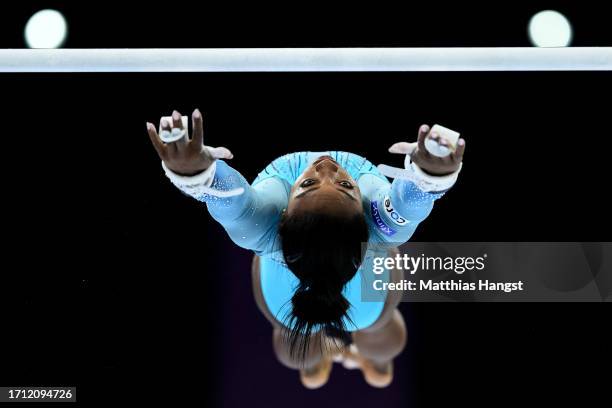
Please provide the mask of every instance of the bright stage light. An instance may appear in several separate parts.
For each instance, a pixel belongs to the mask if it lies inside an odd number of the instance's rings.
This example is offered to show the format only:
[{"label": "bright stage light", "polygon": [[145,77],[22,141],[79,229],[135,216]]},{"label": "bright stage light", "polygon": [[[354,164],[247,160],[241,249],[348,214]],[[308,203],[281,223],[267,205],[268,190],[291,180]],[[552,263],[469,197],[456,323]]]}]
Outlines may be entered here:
[{"label": "bright stage light", "polygon": [[545,10],[535,14],[529,22],[528,29],[529,38],[534,46],[541,47],[564,47],[569,45],[572,39],[572,28],[567,18],[562,14],[553,10]]},{"label": "bright stage light", "polygon": [[59,48],[65,41],[67,34],[67,24],[63,15],[59,11],[49,9],[39,11],[32,15],[26,24],[25,29],[25,39],[26,43],[29,48]]}]

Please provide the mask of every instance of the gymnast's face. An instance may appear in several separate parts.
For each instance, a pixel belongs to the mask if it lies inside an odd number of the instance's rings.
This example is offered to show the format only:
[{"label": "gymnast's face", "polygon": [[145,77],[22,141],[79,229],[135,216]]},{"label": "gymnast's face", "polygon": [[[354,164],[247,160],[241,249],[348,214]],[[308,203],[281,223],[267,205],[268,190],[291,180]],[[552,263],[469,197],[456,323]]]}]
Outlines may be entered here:
[{"label": "gymnast's face", "polygon": [[329,213],[345,214],[363,211],[360,192],[357,184],[347,171],[343,168],[330,156],[321,156],[310,165],[300,176],[293,185],[287,209],[288,213],[307,211],[319,211]]}]

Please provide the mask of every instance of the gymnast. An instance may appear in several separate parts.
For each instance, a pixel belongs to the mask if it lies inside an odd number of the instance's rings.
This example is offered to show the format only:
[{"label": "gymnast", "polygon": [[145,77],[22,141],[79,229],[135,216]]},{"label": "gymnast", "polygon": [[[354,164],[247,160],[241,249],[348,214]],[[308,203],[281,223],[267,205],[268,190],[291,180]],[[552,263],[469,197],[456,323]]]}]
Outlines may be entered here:
[{"label": "gymnast", "polygon": [[[413,174],[411,179],[395,178],[392,183],[367,159],[352,153],[338,151],[290,153],[274,160],[250,183],[225,161],[234,157],[226,147],[212,147],[204,145],[202,113],[196,109],[192,115],[192,133],[189,137],[185,118],[177,111],[160,121],[159,133],[153,123],[147,123],[148,135],[161,160],[166,176],[178,189],[206,205],[211,216],[222,225],[234,243],[254,252],[252,267],[253,288],[256,304],[273,326],[272,344],[277,358],[285,366],[298,370],[302,384],[311,389],[323,386],[328,380],[334,361],[341,362],[347,368],[360,368],[368,385],[384,388],[393,381],[393,359],[404,349],[407,334],[404,321],[397,307],[402,297],[398,291],[385,291],[377,301],[363,300],[361,278],[371,273],[372,264],[365,261],[370,247],[385,248],[386,256],[395,256],[399,245],[409,240],[419,223],[429,215],[435,201],[453,186],[461,169],[465,140],[460,138],[451,153],[444,157],[429,153],[425,143],[435,142],[444,148],[449,143],[425,124],[419,128],[416,143],[398,142],[389,148],[390,153],[405,154],[405,169]],[[384,276],[388,282],[399,282],[402,278],[401,271],[393,268]]]}]

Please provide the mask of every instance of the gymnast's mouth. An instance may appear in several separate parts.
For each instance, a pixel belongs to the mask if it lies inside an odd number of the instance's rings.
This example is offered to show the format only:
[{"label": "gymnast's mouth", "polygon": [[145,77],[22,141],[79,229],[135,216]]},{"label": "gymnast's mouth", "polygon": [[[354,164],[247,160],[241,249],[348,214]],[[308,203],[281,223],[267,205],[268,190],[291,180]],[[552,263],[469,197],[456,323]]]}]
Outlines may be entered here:
[{"label": "gymnast's mouth", "polygon": [[325,160],[329,160],[337,164],[337,163],[331,156],[327,155],[320,157],[313,162],[312,165],[315,165]]}]

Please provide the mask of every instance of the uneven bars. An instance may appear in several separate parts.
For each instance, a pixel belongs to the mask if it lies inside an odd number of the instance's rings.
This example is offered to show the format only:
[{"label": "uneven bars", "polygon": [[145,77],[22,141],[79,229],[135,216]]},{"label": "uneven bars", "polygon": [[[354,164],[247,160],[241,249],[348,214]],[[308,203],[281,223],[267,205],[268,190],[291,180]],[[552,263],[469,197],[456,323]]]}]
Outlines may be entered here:
[{"label": "uneven bars", "polygon": [[42,73],[65,72],[316,72],[421,71],[612,71],[612,47],[562,47],[556,48],[512,47],[500,48],[473,48],[278,48],[164,49],[0,49],[0,72],[37,72]]}]

